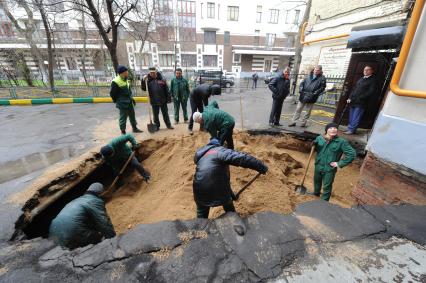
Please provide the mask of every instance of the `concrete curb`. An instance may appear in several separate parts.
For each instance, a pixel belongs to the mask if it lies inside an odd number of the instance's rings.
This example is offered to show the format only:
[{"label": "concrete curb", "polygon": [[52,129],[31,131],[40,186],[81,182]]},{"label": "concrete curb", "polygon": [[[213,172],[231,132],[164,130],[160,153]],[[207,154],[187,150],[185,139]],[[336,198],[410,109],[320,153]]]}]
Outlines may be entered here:
[{"label": "concrete curb", "polygon": [[[59,104],[82,103],[112,103],[112,99],[108,97],[90,97],[84,98],[78,97],[80,98],[49,98],[27,99],[0,99],[0,106],[25,106],[32,105],[53,104]],[[134,97],[135,101],[138,102],[147,103],[149,98],[145,97]]]}]

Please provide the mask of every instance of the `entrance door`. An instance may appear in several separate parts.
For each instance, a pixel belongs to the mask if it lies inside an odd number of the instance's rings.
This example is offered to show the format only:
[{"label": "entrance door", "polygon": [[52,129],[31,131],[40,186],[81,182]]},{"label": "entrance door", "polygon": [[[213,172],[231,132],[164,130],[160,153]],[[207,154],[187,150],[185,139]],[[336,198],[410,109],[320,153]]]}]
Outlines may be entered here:
[{"label": "entrance door", "polygon": [[264,67],[264,72],[271,72],[272,64],[272,60],[265,60]]},{"label": "entrance door", "polygon": [[[393,71],[392,60],[393,57],[397,56],[396,53],[353,53],[351,57],[344,85],[346,91],[340,98],[334,119],[334,122],[337,123],[346,104],[346,101],[356,83],[363,75],[363,70],[366,65],[368,65],[372,67],[374,71],[374,75],[377,82],[377,93],[370,101],[369,105],[366,109],[360,124],[360,128],[371,129],[377,116],[391,77]],[[342,125],[348,125],[349,109],[345,114],[342,121]]]}]

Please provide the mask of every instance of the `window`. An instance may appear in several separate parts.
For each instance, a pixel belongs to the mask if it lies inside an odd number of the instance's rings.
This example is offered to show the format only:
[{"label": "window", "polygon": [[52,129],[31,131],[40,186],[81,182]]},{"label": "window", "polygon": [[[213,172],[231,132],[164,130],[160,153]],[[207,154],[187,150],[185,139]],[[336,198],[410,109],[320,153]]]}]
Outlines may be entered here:
[{"label": "window", "polygon": [[201,10],[200,8],[201,14],[201,19],[203,19],[203,3],[199,4],[201,5]]},{"label": "window", "polygon": [[158,28],[157,26],[157,31],[159,38],[160,41],[174,41],[174,28],[172,27],[163,27],[159,26]]},{"label": "window", "polygon": [[207,5],[207,18],[213,18],[214,20],[215,16],[215,3],[208,2]]},{"label": "window", "polygon": [[233,58],[233,63],[240,63],[241,61],[241,54],[238,54],[234,53]]},{"label": "window", "polygon": [[288,35],[287,40],[286,47],[294,47],[295,39],[295,35]]},{"label": "window", "polygon": [[277,24],[278,22],[279,14],[279,10],[277,9],[272,9],[268,10],[270,11],[269,23]]},{"label": "window", "polygon": [[290,24],[290,13],[287,9],[285,16],[285,22],[286,24]]},{"label": "window", "polygon": [[256,14],[256,23],[260,23],[261,22],[262,12],[262,6],[258,5],[257,7]]},{"label": "window", "polygon": [[4,36],[5,37],[10,37],[14,36],[14,33],[13,28],[11,23],[6,22],[2,22],[0,28],[0,37]]},{"label": "window", "polygon": [[239,13],[239,7],[237,6],[228,6],[228,13],[227,17],[228,21],[238,21]]},{"label": "window", "polygon": [[275,38],[276,35],[274,34],[268,33],[266,34],[265,45],[269,47],[273,47],[274,46]]},{"label": "window", "polygon": [[206,67],[217,67],[217,55],[203,55],[203,66]]},{"label": "window", "polygon": [[229,45],[230,43],[230,33],[229,31],[225,31],[224,34],[224,45]]},{"label": "window", "polygon": [[170,67],[174,66],[174,55],[172,54],[160,54],[159,57],[159,63],[161,67]]},{"label": "window", "polygon": [[197,56],[194,54],[181,54],[181,66],[186,67],[195,67],[196,65]]},{"label": "window", "polygon": [[295,10],[295,13],[294,24],[298,24],[299,20],[300,12],[300,10]]},{"label": "window", "polygon": [[260,36],[260,30],[255,30],[254,43],[255,46],[259,46]]},{"label": "window", "polygon": [[216,31],[204,31],[204,43],[207,44],[216,44]]},{"label": "window", "polygon": [[178,0],[178,6],[179,28],[179,40],[185,42],[196,42],[196,30],[195,26],[196,24],[195,1],[182,0]]}]

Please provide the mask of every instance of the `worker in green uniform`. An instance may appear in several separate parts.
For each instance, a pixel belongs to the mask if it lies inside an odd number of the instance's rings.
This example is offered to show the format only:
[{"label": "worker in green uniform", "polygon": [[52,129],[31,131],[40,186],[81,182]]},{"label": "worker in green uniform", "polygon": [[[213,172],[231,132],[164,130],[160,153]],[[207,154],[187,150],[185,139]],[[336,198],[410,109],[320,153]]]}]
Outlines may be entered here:
[{"label": "worker in green uniform", "polygon": [[193,120],[198,123],[202,125],[210,134],[212,138],[217,138],[219,141],[221,146],[223,146],[226,140],[227,148],[234,149],[233,136],[233,129],[235,125],[235,121],[233,117],[229,114],[223,110],[219,109],[217,102],[213,101],[204,109],[203,113],[197,112],[193,113]]},{"label": "worker in green uniform", "polygon": [[[101,149],[101,153],[105,160],[108,165],[112,167],[114,175],[117,176],[131,155],[133,150],[135,150],[141,146],[136,142],[136,141],[132,134],[126,134],[115,138],[107,145],[103,146]],[[143,168],[142,164],[138,161],[136,157],[133,157],[130,161],[128,166],[137,170],[142,177],[148,182],[150,178],[150,173]],[[129,141],[131,143],[132,147],[127,146]]]},{"label": "worker in green uniform", "polygon": [[105,202],[100,196],[104,191],[104,186],[100,183],[92,183],[89,187],[84,195],[75,199],[66,205],[52,221],[49,230],[49,237],[58,245],[71,249],[97,243],[104,238],[113,238],[116,234],[113,226],[105,208]]},{"label": "worker in green uniform", "polygon": [[180,123],[179,122],[179,110],[181,106],[185,123],[188,122],[187,105],[190,91],[189,88],[189,84],[187,80],[182,76],[182,68],[177,68],[175,73],[175,77],[171,81],[171,94],[173,98],[174,106],[174,119],[176,124]]},{"label": "worker in green uniform", "polygon": [[[324,135],[320,135],[314,140],[314,144],[317,153],[315,161],[314,182],[314,190],[313,195],[320,197],[321,187],[323,191],[321,198],[327,202],[331,198],[332,186],[337,169],[343,168],[352,162],[356,156],[356,152],[347,140],[337,136],[337,124],[333,123],[326,124]],[[345,158],[341,159],[341,158],[343,153]]]},{"label": "worker in green uniform", "polygon": [[134,133],[140,133],[143,131],[139,129],[138,130],[135,115],[134,107],[136,103],[132,96],[131,86],[128,77],[128,70],[125,66],[119,65],[117,68],[118,75],[114,78],[111,84],[110,95],[117,108],[119,109],[119,126],[122,134],[126,134],[126,126],[127,118],[128,116]]}]

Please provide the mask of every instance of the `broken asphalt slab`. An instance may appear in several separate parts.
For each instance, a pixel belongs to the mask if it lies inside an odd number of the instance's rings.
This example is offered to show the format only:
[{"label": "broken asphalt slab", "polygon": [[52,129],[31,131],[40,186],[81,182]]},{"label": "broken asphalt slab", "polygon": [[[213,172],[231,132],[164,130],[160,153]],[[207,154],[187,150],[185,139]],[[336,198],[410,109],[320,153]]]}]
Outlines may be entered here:
[{"label": "broken asphalt slab", "polygon": [[[387,278],[403,273],[405,281],[422,282],[426,279],[426,249],[422,240],[424,236],[424,206],[399,206],[342,208],[324,201],[314,201],[299,205],[294,213],[285,215],[269,212],[257,213],[242,220],[236,213],[228,213],[216,219],[207,220],[169,221],[140,225],[126,233],[100,243],[70,251],[57,247],[50,240],[38,238],[28,241],[2,244],[0,254],[0,282],[7,282],[163,282],[344,282],[356,282],[356,278],[364,280]],[[242,227],[243,233],[235,230],[236,225]],[[334,274],[333,270],[340,271]]]}]

